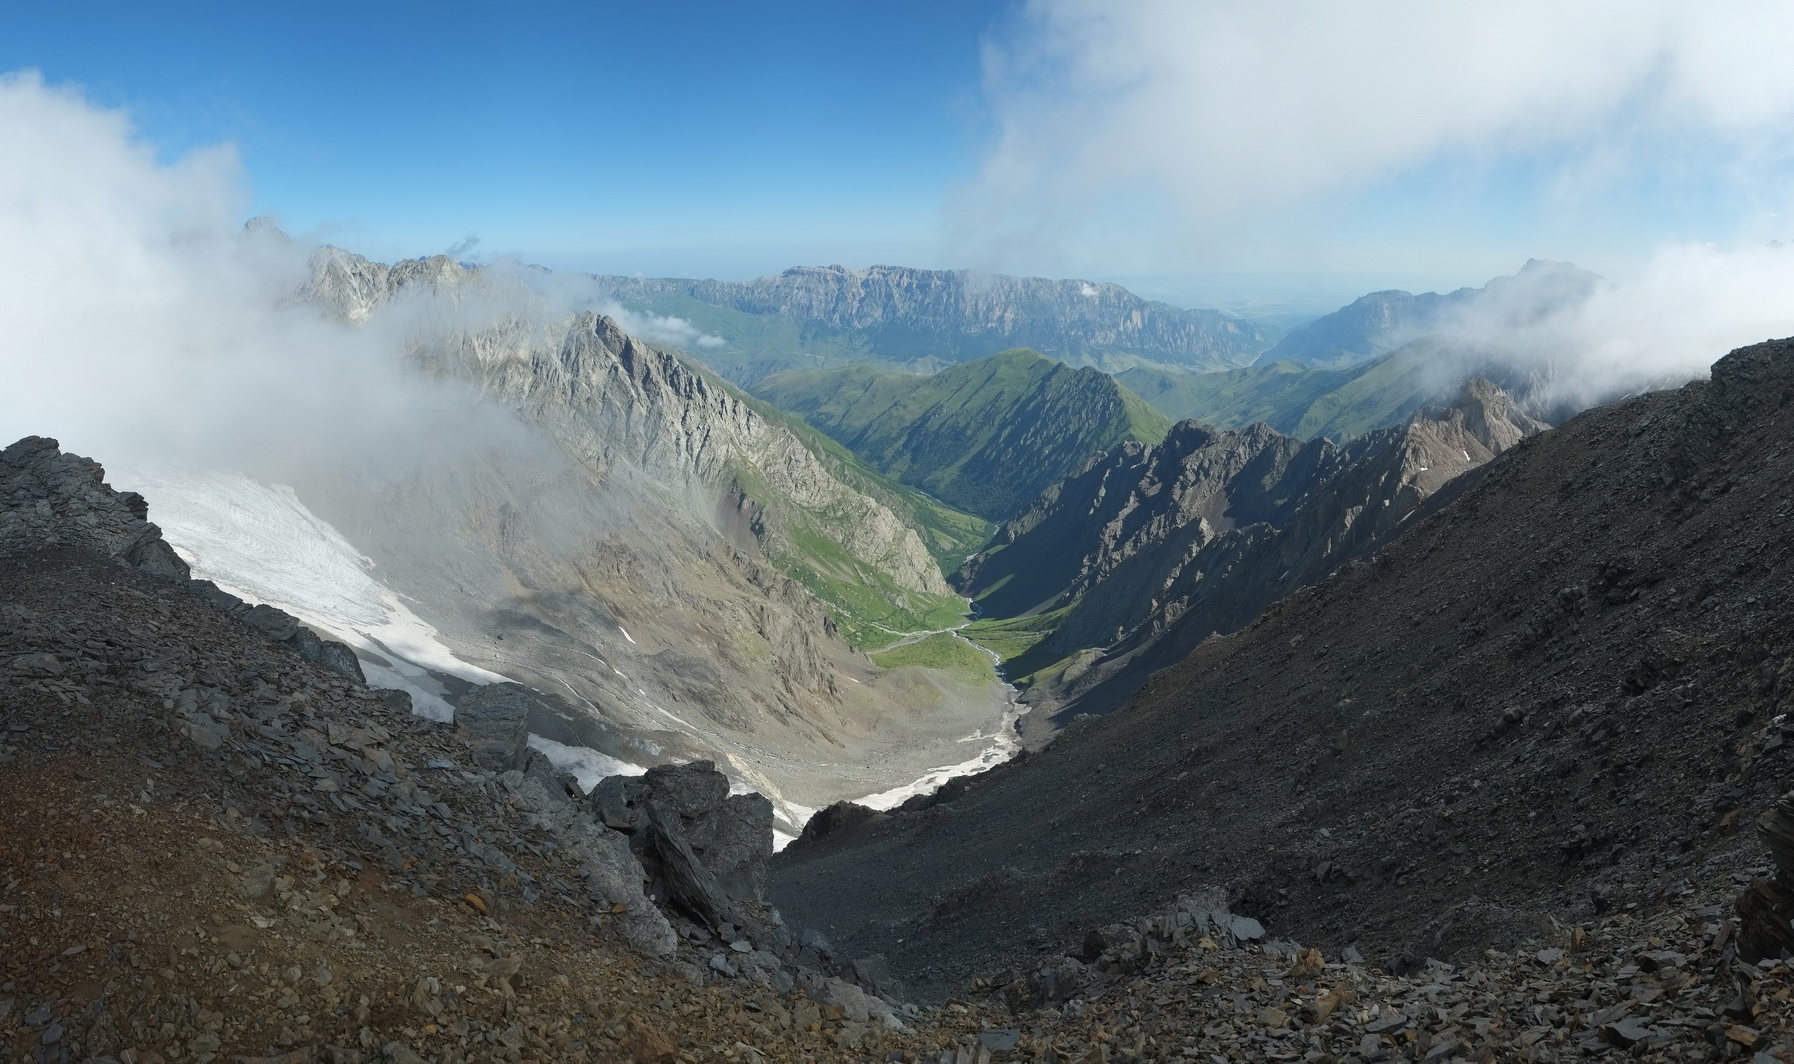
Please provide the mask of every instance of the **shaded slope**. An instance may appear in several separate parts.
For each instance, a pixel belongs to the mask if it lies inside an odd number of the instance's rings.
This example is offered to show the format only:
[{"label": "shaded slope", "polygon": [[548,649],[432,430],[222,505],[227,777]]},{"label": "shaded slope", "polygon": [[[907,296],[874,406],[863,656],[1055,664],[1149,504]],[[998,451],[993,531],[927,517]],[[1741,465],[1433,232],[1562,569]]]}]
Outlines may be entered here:
[{"label": "shaded slope", "polygon": [[1241,634],[1207,642],[1117,713],[1066,733],[1052,749],[948,788],[931,808],[874,818],[791,852],[775,866],[773,899],[789,919],[827,928],[858,950],[885,949],[896,967],[939,992],[1002,954],[992,934],[1028,927],[1047,950],[1070,948],[1083,928],[1199,885],[1219,886],[1241,910],[1329,953],[1352,941],[1375,960],[1398,965],[1507,947],[1544,927],[1671,895],[1737,843],[1724,829],[1760,811],[1794,767],[1778,724],[1794,693],[1794,616],[1776,605],[1794,594],[1794,554],[1784,533],[1794,481],[1786,428],[1794,403],[1794,341],[1735,351],[1704,382],[1591,411],[1522,445],[1454,485],[1448,500],[1375,555],[1283,603]]},{"label": "shaded slope", "polygon": [[955,579],[994,616],[1060,610],[1058,624],[1011,671],[1033,676],[1024,731],[1038,743],[1074,712],[1108,709],[1132,692],[1150,668],[1176,661],[1210,633],[1236,631],[1278,599],[1316,580],[1390,536],[1439,488],[1543,427],[1519,412],[1500,389],[1473,378],[1450,407],[1425,409],[1400,428],[1378,430],[1342,447],[1327,440],[1301,441],[1257,424],[1241,430],[1216,430],[1181,421],[1160,447],[1124,447],[1046,492],[1023,515],[1001,527],[990,547],[965,565]]},{"label": "shaded slope", "polygon": [[841,443],[873,468],[960,508],[990,519],[1008,518],[1040,490],[1079,467],[1094,454],[1129,440],[1155,442],[1163,437],[1169,421],[1106,375],[1091,369],[1074,369],[1027,350],[1015,350],[922,376],[880,373],[868,367],[773,375],[754,388],[759,397],[797,415]]},{"label": "shaded slope", "polygon": [[598,277],[599,286],[610,296],[636,309],[678,317],[728,342],[696,353],[731,379],[750,382],[777,370],[865,363],[937,368],[1025,345],[1072,364],[1100,366],[1144,361],[1200,369],[1244,365],[1278,338],[1278,330],[1211,310],[1185,310],[1140,298],[1115,284],[880,266],[859,271],[835,266],[797,269],[742,283],[705,280]]}]

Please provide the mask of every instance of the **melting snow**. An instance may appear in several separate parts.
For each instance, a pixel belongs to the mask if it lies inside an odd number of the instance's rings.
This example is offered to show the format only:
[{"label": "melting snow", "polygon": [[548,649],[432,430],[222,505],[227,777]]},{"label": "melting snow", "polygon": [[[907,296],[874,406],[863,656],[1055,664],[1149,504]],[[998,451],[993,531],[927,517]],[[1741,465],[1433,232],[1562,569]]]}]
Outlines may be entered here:
[{"label": "melting snow", "polygon": [[529,746],[543,753],[557,770],[572,773],[576,778],[582,790],[589,792],[601,779],[618,775],[637,776],[646,773],[645,767],[612,757],[589,747],[567,745],[531,733],[528,739]]},{"label": "melting snow", "polygon": [[[153,519],[198,578],[208,579],[246,601],[273,605],[363,653],[363,668],[373,685],[409,690],[420,715],[451,720],[452,712],[431,672],[451,675],[475,683],[502,682],[508,678],[462,661],[438,640],[436,630],[410,610],[394,591],[374,577],[374,564],[327,523],[309,511],[288,486],[264,484],[239,473],[189,467],[153,466],[117,470],[114,483],[140,492],[151,501]],[[390,666],[367,660],[367,653],[381,656]]]},{"label": "melting snow", "polygon": [[1010,759],[1019,747],[1019,740],[1015,734],[1014,725],[1020,714],[1013,708],[1004,718],[997,735],[988,737],[981,732],[961,741],[993,741],[991,745],[975,757],[959,763],[930,770],[918,779],[895,788],[853,799],[855,803],[878,810],[888,810],[915,796],[932,793],[954,777],[974,774],[989,769]]}]

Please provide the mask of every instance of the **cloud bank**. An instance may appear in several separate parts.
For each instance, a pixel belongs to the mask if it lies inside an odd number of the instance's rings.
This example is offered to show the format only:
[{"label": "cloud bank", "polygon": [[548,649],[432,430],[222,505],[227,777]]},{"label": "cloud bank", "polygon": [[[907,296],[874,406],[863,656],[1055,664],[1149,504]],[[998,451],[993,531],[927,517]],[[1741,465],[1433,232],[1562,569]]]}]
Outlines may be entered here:
[{"label": "cloud bank", "polygon": [[1201,233],[1385,182],[1447,159],[1526,167],[1527,184],[1591,195],[1645,167],[1665,181],[1705,184],[1742,163],[1785,165],[1794,145],[1794,70],[1780,54],[1794,34],[1794,7],[1762,2],[1690,4],[1665,0],[1444,4],[1404,0],[1365,5],[1262,0],[1030,0],[1016,25],[985,47],[985,91],[995,127],[994,140],[956,218],[988,241],[1031,241],[1080,226],[1098,207],[1141,198],[1168,205]]},{"label": "cloud bank", "polygon": [[0,77],[0,245],[0,329],[6,384],[0,388],[0,436],[53,435],[78,453],[203,459],[224,453],[246,464],[267,457],[367,444],[408,407],[441,399],[437,385],[401,386],[402,365],[374,339],[291,302],[309,275],[309,249],[266,227],[245,232],[240,222],[248,199],[241,167],[229,148],[207,149],[167,163],[135,134],[124,114],[93,107],[75,92],[48,87],[33,73]]},{"label": "cloud bank", "polygon": [[[134,132],[126,114],[93,106],[76,91],[48,86],[34,73],[0,76],[0,248],[0,368],[0,435],[6,442],[32,433],[55,436],[78,454],[225,464],[271,478],[374,452],[401,450],[443,418],[464,426],[476,398],[462,386],[408,370],[404,354],[418,338],[405,330],[446,314],[443,301],[365,328],[334,321],[294,298],[310,278],[313,244],[289,239],[271,227],[241,225],[249,200],[245,173],[233,151],[220,146],[167,162]],[[473,300],[455,311],[454,324],[472,329],[524,313],[538,329],[551,330],[580,308],[614,312],[625,329],[660,342],[700,349],[722,343],[681,319],[634,313],[600,303],[591,279],[500,262],[484,270],[485,290],[526,289],[533,299]]]}]

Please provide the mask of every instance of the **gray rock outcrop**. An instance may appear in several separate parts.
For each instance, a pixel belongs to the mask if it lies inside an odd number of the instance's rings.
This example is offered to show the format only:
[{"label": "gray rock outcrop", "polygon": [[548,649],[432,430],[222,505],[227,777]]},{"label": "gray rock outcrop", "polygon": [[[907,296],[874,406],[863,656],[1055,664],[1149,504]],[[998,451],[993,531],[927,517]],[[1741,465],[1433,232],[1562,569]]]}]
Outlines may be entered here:
[{"label": "gray rock outcrop", "polygon": [[630,833],[633,846],[654,875],[657,866],[668,874],[661,875],[702,919],[719,921],[750,914],[764,902],[767,865],[772,856],[772,804],[757,792],[730,796],[728,779],[709,761],[699,761],[680,765],[656,766],[640,777],[614,776],[599,782],[591,796],[598,815],[608,826]]},{"label": "gray rock outcrop", "polygon": [[56,439],[29,435],[0,451],[0,553],[57,548],[94,551],[128,567],[184,581],[191,574],[187,565],[163,539],[159,527],[147,520],[147,504],[140,494],[116,492],[104,483],[105,470],[93,460],[62,452]]},{"label": "gray rock outcrop", "polygon": [[163,538],[160,528],[148,520],[148,502],[137,492],[118,492],[105,483],[104,467],[90,459],[62,452],[56,439],[30,435],[0,450],[0,556],[16,552],[59,549],[96,553],[126,567],[173,580],[192,593],[235,615],[272,641],[288,645],[309,661],[318,661],[344,677],[366,682],[352,650],[341,643],[322,639],[286,612],[265,604],[251,606],[206,580],[192,580],[190,568]]},{"label": "gray rock outcrop", "polygon": [[462,697],[455,708],[455,722],[466,730],[475,763],[488,770],[500,772],[525,769],[528,752],[527,742],[531,715],[545,711],[538,697],[525,686],[513,683],[496,683],[478,687]]}]

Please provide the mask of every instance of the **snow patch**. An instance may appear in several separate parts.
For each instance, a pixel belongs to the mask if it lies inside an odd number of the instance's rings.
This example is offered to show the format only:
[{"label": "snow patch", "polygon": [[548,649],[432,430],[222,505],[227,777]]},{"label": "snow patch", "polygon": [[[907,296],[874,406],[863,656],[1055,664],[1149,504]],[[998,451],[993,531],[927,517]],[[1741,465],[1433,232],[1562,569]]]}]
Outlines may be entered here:
[{"label": "snow patch", "polygon": [[310,626],[355,648],[371,685],[408,690],[418,714],[440,720],[453,719],[444,688],[431,674],[443,674],[478,684],[504,681],[508,678],[458,659],[438,638],[436,630],[410,610],[393,590],[374,577],[374,564],[326,522],[311,512],[288,486],[263,484],[241,473],[170,465],[117,468],[113,481],[152,500],[153,516],[167,540],[191,567],[195,578],[208,579],[246,602],[275,605]]},{"label": "snow patch", "polygon": [[544,754],[556,770],[570,773],[575,776],[582,791],[588,792],[603,779],[616,775],[641,776],[647,771],[645,767],[612,757],[589,747],[567,745],[532,733],[528,738],[528,745]]}]

